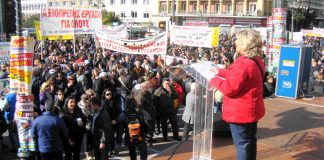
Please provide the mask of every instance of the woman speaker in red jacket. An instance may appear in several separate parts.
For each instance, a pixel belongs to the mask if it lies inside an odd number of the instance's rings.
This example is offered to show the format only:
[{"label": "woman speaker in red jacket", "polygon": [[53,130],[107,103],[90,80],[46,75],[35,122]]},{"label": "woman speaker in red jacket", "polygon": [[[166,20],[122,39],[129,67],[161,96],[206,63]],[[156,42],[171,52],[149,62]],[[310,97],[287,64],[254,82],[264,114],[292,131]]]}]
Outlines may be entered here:
[{"label": "woman speaker in red jacket", "polygon": [[237,33],[235,42],[236,48],[236,55],[237,59],[226,69],[212,68],[211,69],[217,76],[211,79],[210,84],[220,90],[224,94],[223,105],[223,110],[222,117],[226,122],[230,123],[230,127],[234,144],[235,144],[237,155],[237,160],[256,160],[257,144],[256,134],[257,130],[257,122],[264,116],[265,112],[263,97],[263,79],[265,72],[265,68],[261,58],[262,52],[262,42],[260,34],[254,30],[250,29],[248,30],[243,30]]}]

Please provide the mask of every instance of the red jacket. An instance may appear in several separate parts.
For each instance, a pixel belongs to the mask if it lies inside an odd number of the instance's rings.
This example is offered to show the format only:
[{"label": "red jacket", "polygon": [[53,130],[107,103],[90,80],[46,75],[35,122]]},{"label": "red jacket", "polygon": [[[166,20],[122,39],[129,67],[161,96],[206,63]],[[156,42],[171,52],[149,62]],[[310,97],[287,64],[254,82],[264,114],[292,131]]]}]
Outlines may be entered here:
[{"label": "red jacket", "polygon": [[[263,74],[261,77],[260,70],[256,63],[252,60],[244,56],[240,56],[228,69],[220,69],[217,76],[211,79],[210,84],[215,87],[219,89],[224,95],[223,102],[223,108],[222,117],[224,121],[232,123],[247,123],[256,122],[264,116],[265,112],[263,97]],[[256,58],[262,70],[262,73],[265,73],[265,69],[262,61],[260,58]],[[225,78],[223,79],[219,77]]]}]

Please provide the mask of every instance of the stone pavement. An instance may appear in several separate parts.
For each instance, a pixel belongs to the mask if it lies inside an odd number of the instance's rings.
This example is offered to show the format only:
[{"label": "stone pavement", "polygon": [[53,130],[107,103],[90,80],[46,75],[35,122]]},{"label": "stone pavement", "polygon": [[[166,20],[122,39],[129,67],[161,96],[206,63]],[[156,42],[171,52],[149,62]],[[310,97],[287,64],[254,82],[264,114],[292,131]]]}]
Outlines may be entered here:
[{"label": "stone pavement", "polygon": [[[324,97],[316,97],[315,100],[309,100],[301,99],[297,100],[280,98],[273,98],[265,99],[266,111],[265,117],[258,122],[258,131],[257,135],[258,139],[258,152],[257,159],[274,160],[324,160]],[[226,138],[214,137],[213,142],[212,158],[215,160],[230,160],[235,159],[235,149],[233,144],[231,138]],[[168,149],[161,154],[153,158],[156,160],[167,160],[176,149],[175,155],[171,159],[177,160],[190,159],[192,155],[192,140],[184,143],[179,147],[172,147]]]},{"label": "stone pavement", "polygon": [[[324,160],[324,97],[316,97],[315,100],[300,99],[298,100],[279,98],[273,98],[265,99],[266,109],[266,115],[258,124],[258,159],[273,160]],[[174,141],[170,138],[170,142],[162,142],[162,138],[161,135],[156,136],[159,142],[148,148],[149,158],[160,160],[165,160],[169,158],[174,150],[176,154],[170,159],[179,160],[189,160],[192,155],[192,141],[185,142],[176,148],[178,142]],[[235,150],[231,138],[215,137],[213,141],[212,159],[217,160],[230,160],[235,159]],[[18,159],[6,149],[1,153],[0,160],[7,160]],[[122,147],[118,156],[112,159],[128,159],[128,151],[126,147]],[[181,108],[178,116],[180,129],[183,125],[182,121],[180,121],[182,110]],[[5,135],[5,141],[8,142],[7,135]]]}]

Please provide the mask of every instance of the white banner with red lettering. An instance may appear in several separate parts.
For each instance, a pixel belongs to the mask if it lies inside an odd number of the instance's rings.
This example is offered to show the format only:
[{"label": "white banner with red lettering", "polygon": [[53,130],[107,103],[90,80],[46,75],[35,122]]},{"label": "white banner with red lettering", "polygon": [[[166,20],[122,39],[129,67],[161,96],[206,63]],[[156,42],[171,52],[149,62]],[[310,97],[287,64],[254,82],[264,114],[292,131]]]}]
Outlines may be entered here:
[{"label": "white banner with red lettering", "polygon": [[47,7],[41,9],[40,21],[41,25],[41,31],[42,35],[55,35],[78,34],[93,34],[95,28],[102,29],[102,15],[101,10],[97,9],[83,9],[67,8]]},{"label": "white banner with red lettering", "polygon": [[147,55],[156,54],[166,54],[167,42],[167,36],[165,32],[145,39],[135,40],[125,40],[118,37],[112,36],[109,35],[106,31],[98,29],[96,29],[95,32],[96,40],[98,44],[100,47],[118,52],[132,54],[143,54]]},{"label": "white banner with red lettering", "polygon": [[175,26],[171,26],[170,33],[170,43],[174,43],[174,44],[190,46],[199,47],[204,47],[211,48],[212,46],[212,42],[213,28],[209,27],[205,27],[185,26],[177,26],[173,25]]}]

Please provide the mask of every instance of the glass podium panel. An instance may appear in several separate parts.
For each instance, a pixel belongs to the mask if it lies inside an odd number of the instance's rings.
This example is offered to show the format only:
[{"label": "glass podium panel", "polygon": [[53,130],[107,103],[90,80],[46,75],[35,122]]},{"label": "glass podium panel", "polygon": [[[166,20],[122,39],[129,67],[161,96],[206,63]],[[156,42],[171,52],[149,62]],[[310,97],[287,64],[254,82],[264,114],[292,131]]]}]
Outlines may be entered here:
[{"label": "glass podium panel", "polygon": [[192,160],[211,160],[212,141],[213,119],[213,89],[208,89],[209,84],[207,78],[201,72],[191,65],[184,67],[188,74],[192,76],[199,85],[196,91],[198,97],[195,102],[194,120],[194,124],[193,147],[193,151]]}]

